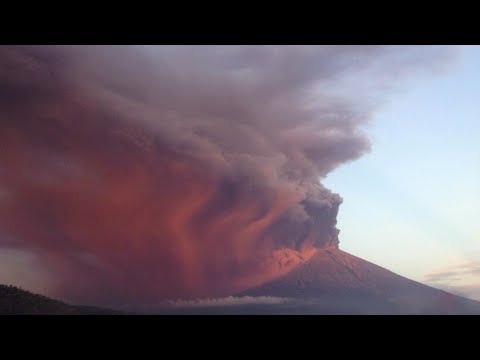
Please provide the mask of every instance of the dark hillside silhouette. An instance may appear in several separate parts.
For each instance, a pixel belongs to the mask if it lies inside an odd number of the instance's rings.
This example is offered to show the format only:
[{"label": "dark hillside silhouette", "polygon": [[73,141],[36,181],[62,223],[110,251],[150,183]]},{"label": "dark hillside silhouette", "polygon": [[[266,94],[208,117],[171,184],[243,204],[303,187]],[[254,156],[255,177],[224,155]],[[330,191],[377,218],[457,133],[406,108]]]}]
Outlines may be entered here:
[{"label": "dark hillside silhouette", "polygon": [[89,306],[76,306],[65,303],[61,301],[51,299],[45,296],[32,293],[14,286],[0,285],[0,315],[107,315],[122,314],[121,312]]}]

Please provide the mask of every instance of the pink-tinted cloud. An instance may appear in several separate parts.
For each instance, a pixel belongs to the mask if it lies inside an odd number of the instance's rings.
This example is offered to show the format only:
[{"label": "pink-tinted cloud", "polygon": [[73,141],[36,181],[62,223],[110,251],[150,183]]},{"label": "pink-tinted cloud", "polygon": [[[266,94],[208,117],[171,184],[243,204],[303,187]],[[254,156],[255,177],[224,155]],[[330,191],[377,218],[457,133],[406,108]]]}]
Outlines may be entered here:
[{"label": "pink-tinted cloud", "polygon": [[[0,48],[0,231],[0,246],[33,252],[56,281],[52,295],[83,303],[140,302],[159,299],[222,296],[262,282],[289,270],[306,259],[318,247],[338,246],[336,217],[341,198],[324,187],[319,180],[337,166],[357,158],[370,149],[362,128],[373,110],[341,86],[350,75],[376,72],[384,84],[398,80],[398,75],[423,65],[430,51],[432,63],[439,60],[438,54],[430,48],[373,47],[255,46],[232,47],[218,46],[20,46]],[[395,76],[389,76],[388,63],[396,63]],[[361,88],[376,90],[366,81]],[[414,59],[421,52],[422,63]]]}]

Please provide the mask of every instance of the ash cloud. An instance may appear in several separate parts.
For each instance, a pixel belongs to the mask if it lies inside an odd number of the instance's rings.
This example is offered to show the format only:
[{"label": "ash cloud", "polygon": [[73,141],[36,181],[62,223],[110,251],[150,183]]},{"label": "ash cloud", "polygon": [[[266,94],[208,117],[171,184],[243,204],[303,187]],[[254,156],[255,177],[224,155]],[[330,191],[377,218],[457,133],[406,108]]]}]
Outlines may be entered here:
[{"label": "ash cloud", "polygon": [[306,46],[6,46],[0,48],[0,225],[10,241],[0,245],[34,252],[58,283],[51,293],[75,301],[102,303],[121,299],[130,303],[161,299],[222,296],[265,281],[301,263],[317,248],[338,246],[337,212],[342,199],[323,186],[320,180],[336,167],[361,156],[371,148],[363,130],[375,109],[367,95],[374,98],[394,87],[399,78],[421,69],[436,69],[455,53],[450,47]]}]

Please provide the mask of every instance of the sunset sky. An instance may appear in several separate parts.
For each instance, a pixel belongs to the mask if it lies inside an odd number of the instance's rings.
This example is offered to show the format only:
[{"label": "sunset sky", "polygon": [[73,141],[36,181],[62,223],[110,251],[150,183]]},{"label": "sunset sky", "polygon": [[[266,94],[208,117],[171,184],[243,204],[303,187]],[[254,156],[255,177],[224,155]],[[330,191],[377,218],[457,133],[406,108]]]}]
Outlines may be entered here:
[{"label": "sunset sky", "polygon": [[477,218],[480,211],[480,75],[478,68],[480,61],[480,47],[475,46],[458,47],[458,56],[444,72],[413,78],[399,91],[390,95],[386,104],[380,108],[374,116],[368,132],[372,143],[372,151],[357,161],[345,165],[331,173],[325,182],[329,188],[341,194],[344,199],[339,215],[340,240],[343,249],[410,278],[480,299],[480,223]]},{"label": "sunset sky", "polygon": [[337,247],[412,279],[480,300],[480,153],[480,72],[480,47],[474,46],[99,46],[0,47],[0,283],[16,284],[47,295],[86,304],[147,303],[173,298],[189,299],[230,295],[281,276],[311,258],[317,250]]}]

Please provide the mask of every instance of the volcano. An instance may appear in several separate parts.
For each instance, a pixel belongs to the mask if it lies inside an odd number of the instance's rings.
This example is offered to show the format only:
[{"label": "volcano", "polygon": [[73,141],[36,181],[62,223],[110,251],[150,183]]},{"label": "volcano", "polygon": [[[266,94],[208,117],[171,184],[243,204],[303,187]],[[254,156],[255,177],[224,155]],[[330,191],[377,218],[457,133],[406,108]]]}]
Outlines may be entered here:
[{"label": "volcano", "polygon": [[480,302],[468,299],[445,292],[406,278],[374,264],[335,248],[318,250],[311,258],[290,272],[274,280],[247,290],[238,295],[256,297],[262,296],[287,298],[291,300],[289,306],[284,306],[282,312],[288,313],[325,314],[480,314]]}]

